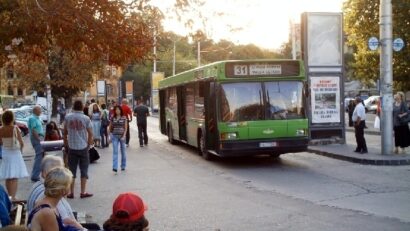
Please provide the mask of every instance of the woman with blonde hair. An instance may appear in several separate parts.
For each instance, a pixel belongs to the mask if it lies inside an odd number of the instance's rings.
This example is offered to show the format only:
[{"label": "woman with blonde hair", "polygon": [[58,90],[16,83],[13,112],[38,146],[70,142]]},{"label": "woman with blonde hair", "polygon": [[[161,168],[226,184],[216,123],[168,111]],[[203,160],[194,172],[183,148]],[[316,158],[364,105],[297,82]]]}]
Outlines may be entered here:
[{"label": "woman with blonde hair", "polygon": [[405,153],[405,148],[409,146],[408,136],[409,137],[410,137],[410,133],[409,129],[408,124],[407,122],[402,122],[401,119],[403,116],[407,116],[408,111],[405,104],[404,99],[404,93],[402,92],[397,92],[395,96],[394,97],[395,101],[393,105],[393,122],[394,130],[395,146],[394,153],[398,154],[402,154]]},{"label": "woman with blonde hair", "polygon": [[2,145],[2,160],[0,164],[0,179],[5,179],[6,188],[8,193],[12,200],[16,200],[16,195],[18,187],[18,179],[26,177],[29,175],[25,164],[22,156],[22,152],[24,145],[22,138],[20,129],[14,125],[14,112],[7,110],[1,115],[2,123],[2,127],[0,127],[0,145]]},{"label": "woman with blonde hair", "polygon": [[44,193],[45,197],[37,202],[35,207],[29,215],[27,224],[30,231],[48,231],[79,230],[83,230],[83,227],[76,221],[72,219],[67,218],[63,221],[60,215],[56,209],[58,202],[70,191],[70,187],[72,180],[73,175],[69,170],[63,167],[55,167],[47,173],[44,183],[45,189]]}]

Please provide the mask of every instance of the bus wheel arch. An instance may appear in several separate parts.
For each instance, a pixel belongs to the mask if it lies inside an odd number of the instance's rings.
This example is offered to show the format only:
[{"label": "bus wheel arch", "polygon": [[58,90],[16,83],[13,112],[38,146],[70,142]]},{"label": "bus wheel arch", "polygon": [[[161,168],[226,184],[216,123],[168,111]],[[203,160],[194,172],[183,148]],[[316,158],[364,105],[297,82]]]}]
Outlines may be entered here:
[{"label": "bus wheel arch", "polygon": [[204,159],[209,161],[213,159],[213,157],[211,153],[210,154],[206,148],[205,133],[202,129],[198,129],[197,135],[198,149],[199,153]]}]

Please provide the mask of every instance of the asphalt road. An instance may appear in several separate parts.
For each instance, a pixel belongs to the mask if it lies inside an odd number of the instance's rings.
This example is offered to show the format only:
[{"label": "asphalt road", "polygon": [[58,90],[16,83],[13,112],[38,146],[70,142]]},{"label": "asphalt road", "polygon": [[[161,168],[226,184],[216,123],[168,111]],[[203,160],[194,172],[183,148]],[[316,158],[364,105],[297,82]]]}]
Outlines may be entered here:
[{"label": "asphalt road", "polygon": [[[150,118],[148,130],[150,137],[149,146],[140,148],[137,143],[136,125],[132,125],[132,142],[127,151],[128,165],[126,171],[115,174],[111,171],[111,148],[100,150],[101,158],[97,163],[90,166],[88,190],[96,195],[92,198],[80,199],[78,190],[75,199],[69,200],[74,209],[91,215],[93,220],[101,224],[110,216],[112,202],[119,193],[129,191],[138,192],[148,204],[146,215],[150,222],[150,230],[372,230],[410,230],[410,166],[367,166],[332,159],[309,153],[288,154],[276,159],[262,157],[226,159],[207,162],[197,155],[196,150],[184,145],[172,145],[166,142],[167,137],[159,133],[157,118]],[[31,184],[28,179],[20,180],[19,198],[24,198]],[[27,165],[31,168],[31,161],[26,161]],[[30,150],[26,154],[29,160]]]}]

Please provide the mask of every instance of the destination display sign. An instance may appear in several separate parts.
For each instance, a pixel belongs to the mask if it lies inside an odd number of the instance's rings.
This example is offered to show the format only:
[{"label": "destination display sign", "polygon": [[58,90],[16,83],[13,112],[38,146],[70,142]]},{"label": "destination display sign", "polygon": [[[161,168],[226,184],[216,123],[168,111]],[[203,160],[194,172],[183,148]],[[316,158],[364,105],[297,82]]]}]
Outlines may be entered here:
[{"label": "destination display sign", "polygon": [[226,76],[229,77],[272,77],[293,76],[298,76],[300,67],[298,62],[288,61],[283,61],[279,62],[275,61],[268,62],[248,63],[245,62],[229,63],[226,64]]}]

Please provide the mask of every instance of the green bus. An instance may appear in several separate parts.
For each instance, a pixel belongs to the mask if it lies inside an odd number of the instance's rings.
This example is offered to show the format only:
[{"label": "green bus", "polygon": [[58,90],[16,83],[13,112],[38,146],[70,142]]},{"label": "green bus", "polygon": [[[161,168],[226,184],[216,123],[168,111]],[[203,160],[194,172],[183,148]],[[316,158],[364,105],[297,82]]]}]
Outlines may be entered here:
[{"label": "green bus", "polygon": [[303,62],[294,60],[242,60],[236,61],[230,60],[213,63],[166,78],[159,82],[159,109],[160,129],[162,134],[167,135],[169,143],[181,142],[196,147],[205,159],[209,159],[216,155],[221,157],[266,154],[277,157],[281,154],[292,152],[302,152],[307,150],[309,138],[307,112],[306,76]]}]

